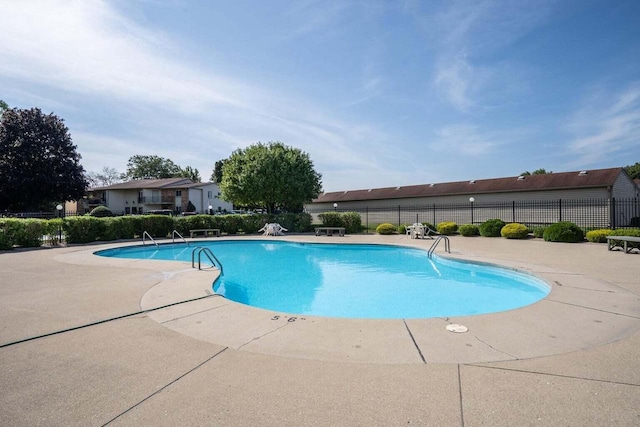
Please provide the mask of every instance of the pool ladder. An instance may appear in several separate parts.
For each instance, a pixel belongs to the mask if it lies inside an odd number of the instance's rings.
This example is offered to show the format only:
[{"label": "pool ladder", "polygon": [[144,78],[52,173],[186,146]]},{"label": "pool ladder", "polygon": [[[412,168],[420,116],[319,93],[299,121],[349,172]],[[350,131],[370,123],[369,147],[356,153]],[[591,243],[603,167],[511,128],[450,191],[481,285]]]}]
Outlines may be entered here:
[{"label": "pool ladder", "polygon": [[197,255],[198,270],[202,270],[201,264],[202,258],[202,253],[208,258],[212,265],[212,267],[217,267],[220,272],[221,277],[224,274],[222,265],[218,259],[215,255],[209,248],[203,247],[195,247],[192,251],[192,268],[195,268],[195,261]]},{"label": "pool ladder", "polygon": [[449,253],[451,252],[450,249],[450,242],[448,237],[443,235],[439,235],[434,242],[430,248],[428,252],[428,257],[431,258],[436,248],[442,239],[445,241],[445,251]]},{"label": "pool ladder", "polygon": [[176,240],[176,236],[180,238],[186,245],[187,246],[189,246],[189,244],[186,240],[178,231],[174,229],[172,232],[172,240],[174,244]]},{"label": "pool ladder", "polygon": [[147,238],[153,242],[157,248],[158,246],[158,244],[153,238],[147,231],[144,231],[143,234],[142,238],[143,242],[143,245],[146,245],[146,238]]}]

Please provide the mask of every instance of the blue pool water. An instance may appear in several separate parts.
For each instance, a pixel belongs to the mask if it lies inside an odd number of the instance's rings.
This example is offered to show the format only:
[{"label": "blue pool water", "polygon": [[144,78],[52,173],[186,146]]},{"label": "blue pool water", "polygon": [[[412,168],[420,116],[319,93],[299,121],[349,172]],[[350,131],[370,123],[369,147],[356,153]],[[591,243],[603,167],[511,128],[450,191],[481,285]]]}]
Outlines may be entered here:
[{"label": "blue pool water", "polygon": [[[223,265],[224,273],[214,284],[213,290],[231,300],[248,305],[290,314],[353,318],[419,318],[460,316],[499,312],[529,305],[545,297],[551,289],[545,283],[529,275],[502,268],[439,258],[430,259],[425,250],[385,245],[314,244],[262,240],[254,241],[232,241],[198,242],[198,245],[211,249]],[[138,246],[100,251],[96,255],[123,258],[173,260],[190,262],[194,246],[177,245]]]}]

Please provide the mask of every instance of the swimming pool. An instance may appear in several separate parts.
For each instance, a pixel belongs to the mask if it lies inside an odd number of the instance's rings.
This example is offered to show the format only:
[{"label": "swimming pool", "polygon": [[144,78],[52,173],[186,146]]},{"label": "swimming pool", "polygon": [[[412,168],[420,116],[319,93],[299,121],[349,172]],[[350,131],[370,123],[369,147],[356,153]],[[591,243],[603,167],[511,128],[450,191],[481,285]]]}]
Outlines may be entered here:
[{"label": "swimming pool", "polygon": [[[231,300],[252,306],[290,314],[353,318],[418,318],[459,316],[491,313],[509,310],[529,305],[545,297],[550,291],[549,286],[535,277],[508,269],[435,257],[431,260],[425,250],[389,245],[352,244],[324,244],[261,240],[198,242],[199,246],[209,248],[219,259],[224,268],[224,274],[213,284],[213,290]],[[96,255],[123,258],[172,260],[191,262],[193,246],[173,245],[137,246],[99,251]]]}]

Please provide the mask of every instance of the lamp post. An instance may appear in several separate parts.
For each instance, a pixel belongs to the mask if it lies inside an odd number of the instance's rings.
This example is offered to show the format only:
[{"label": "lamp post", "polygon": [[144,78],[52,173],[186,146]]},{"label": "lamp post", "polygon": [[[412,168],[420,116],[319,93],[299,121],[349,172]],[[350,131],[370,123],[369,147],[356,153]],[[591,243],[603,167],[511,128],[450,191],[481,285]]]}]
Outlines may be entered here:
[{"label": "lamp post", "polygon": [[208,207],[208,214],[211,215],[212,215],[212,210],[213,208],[211,204],[209,204]]},{"label": "lamp post", "polygon": [[475,200],[474,197],[470,197],[469,200],[469,201],[471,205],[471,224],[475,223],[474,222],[474,204]]},{"label": "lamp post", "polygon": [[[63,206],[60,204],[59,203],[56,207],[58,218],[61,218],[62,216],[62,212]],[[58,243],[61,244],[62,238],[61,225],[62,225],[59,221],[59,225],[58,234],[59,239]]]},{"label": "lamp post", "polygon": [[334,212],[337,212],[337,208],[338,204],[336,203],[333,204],[334,210]]}]

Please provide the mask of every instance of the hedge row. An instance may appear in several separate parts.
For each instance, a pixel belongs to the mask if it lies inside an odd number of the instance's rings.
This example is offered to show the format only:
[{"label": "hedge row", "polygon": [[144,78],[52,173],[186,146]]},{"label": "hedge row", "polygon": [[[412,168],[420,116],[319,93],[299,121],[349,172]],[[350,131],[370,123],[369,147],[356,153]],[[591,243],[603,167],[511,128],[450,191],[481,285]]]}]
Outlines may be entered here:
[{"label": "hedge row", "polygon": [[342,213],[332,212],[326,212],[319,215],[319,218],[322,222],[323,226],[330,227],[344,227],[346,233],[359,233],[362,229],[361,215],[356,212],[346,212]]},{"label": "hedge row", "polygon": [[34,247],[42,246],[43,236],[52,243],[56,243],[60,232],[65,235],[67,243],[87,243],[99,241],[140,238],[145,231],[155,238],[170,237],[174,229],[184,236],[188,235],[190,229],[216,228],[227,234],[246,233],[255,233],[267,223],[279,223],[291,232],[306,232],[311,230],[311,215],[304,213],[296,214],[259,215],[254,214],[240,215],[198,215],[179,217],[173,217],[162,215],[149,215],[114,217],[102,217],[82,216],[48,220],[32,219],[0,219],[0,250],[11,249],[15,246]]}]

